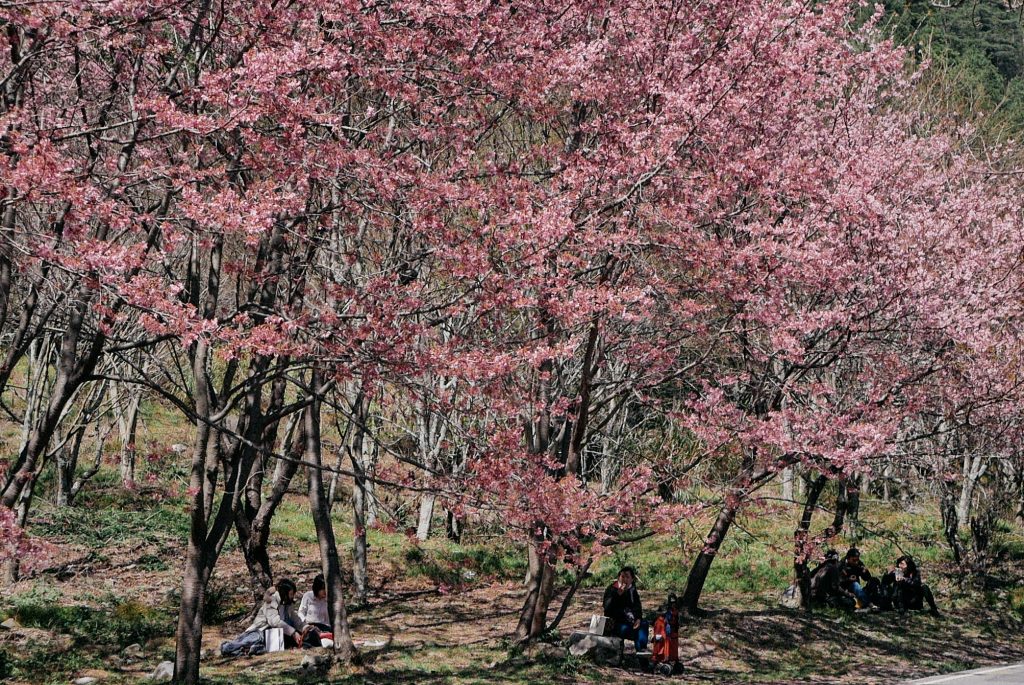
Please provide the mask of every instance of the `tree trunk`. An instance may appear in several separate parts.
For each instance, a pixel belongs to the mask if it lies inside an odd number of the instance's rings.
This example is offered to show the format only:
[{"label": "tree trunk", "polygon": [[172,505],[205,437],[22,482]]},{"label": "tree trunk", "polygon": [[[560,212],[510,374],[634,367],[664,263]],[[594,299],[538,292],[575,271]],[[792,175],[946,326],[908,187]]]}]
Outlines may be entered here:
[{"label": "tree trunk", "polygon": [[957,514],[957,502],[950,484],[942,483],[940,487],[940,510],[945,538],[953,556],[955,562],[958,566],[962,566],[965,559],[965,549],[959,538],[959,520]]},{"label": "tree trunk", "polygon": [[192,356],[195,408],[197,416],[195,446],[192,460],[189,490],[191,494],[189,539],[184,568],[176,636],[174,683],[185,685],[198,685],[206,583],[205,578],[208,524],[216,478],[217,458],[210,459],[210,453],[214,451],[211,443],[220,439],[213,432],[209,424],[209,418],[212,412],[211,393],[206,365],[209,352],[207,343],[201,339],[195,345]]},{"label": "tree trunk", "polygon": [[[330,509],[324,489],[322,465],[319,398],[314,397],[313,402],[304,409],[304,432],[306,441],[305,460],[308,466],[309,496],[321,557],[322,568],[328,589],[328,599],[334,639],[334,653],[345,663],[349,663],[354,655],[354,647],[348,625],[340,563],[330,515]],[[318,392],[319,381],[315,372],[310,383],[314,393]]]},{"label": "tree trunk", "polygon": [[681,610],[690,615],[696,616],[702,613],[698,606],[700,597],[711,566],[729,529],[734,521],[739,508],[738,501],[728,498],[723,506],[705,541],[704,547],[693,564],[689,573],[686,587],[680,601]]},{"label": "tree trunk", "polygon": [[367,485],[365,451],[365,438],[369,413],[369,399],[361,387],[350,404],[352,411],[352,420],[354,425],[348,450],[354,474],[353,483],[353,581],[355,586],[356,600],[359,605],[364,605],[368,599],[367,521],[366,517],[367,505]]},{"label": "tree trunk", "polygon": [[[866,486],[861,484],[869,483],[866,475],[859,478],[855,477],[849,480],[844,480],[840,486],[840,496],[844,498],[844,507],[845,517],[852,522],[857,522],[859,519],[860,495],[862,491],[866,490]],[[837,502],[837,511],[839,511],[839,507]]]},{"label": "tree trunk", "polygon": [[981,454],[975,455],[965,455],[963,459],[963,482],[956,510],[958,522],[966,522],[970,520],[972,502],[975,489],[978,482],[987,470],[987,462]]},{"label": "tree trunk", "polygon": [[174,682],[193,685],[199,683],[199,672],[205,593],[205,584],[203,580],[203,570],[205,566],[202,549],[204,541],[191,537],[187,550],[178,620],[176,632],[176,644]]},{"label": "tree trunk", "polygon": [[431,531],[436,495],[432,492],[422,494],[420,501],[418,523],[416,536],[419,541],[426,541],[429,537]]},{"label": "tree trunk", "polygon": [[811,552],[809,534],[811,522],[821,493],[827,483],[826,475],[820,475],[811,485],[808,491],[800,522],[794,534],[795,543],[794,548],[794,570],[796,579],[801,591],[801,607],[808,611],[812,611],[809,566]]},{"label": "tree trunk", "polygon": [[794,502],[794,490],[793,485],[794,475],[792,467],[783,469],[781,473],[781,498],[788,502]]},{"label": "tree trunk", "polygon": [[462,522],[453,510],[446,510],[446,535],[448,539],[456,543],[460,543],[462,536]]},{"label": "tree trunk", "polygon": [[61,339],[56,372],[49,400],[38,422],[32,428],[15,462],[8,471],[0,500],[0,504],[13,509],[21,497],[21,491],[43,465],[51,439],[65,413],[66,408],[82,384],[85,376],[93,371],[99,358],[104,338],[99,332],[88,342],[86,354],[80,359],[78,354],[83,332],[85,315],[89,304],[89,298],[83,289],[72,309],[70,319]]},{"label": "tree trunk", "polygon": [[528,571],[527,582],[529,589],[525,602],[520,612],[520,616],[516,631],[517,638],[522,642],[534,639],[542,635],[546,628],[546,617],[554,592],[555,568],[541,551],[542,540],[532,540],[528,546]]},{"label": "tree trunk", "polygon": [[[120,444],[120,472],[122,483],[127,487],[133,487],[136,479],[136,440],[142,393],[140,388],[126,388],[122,395],[126,396],[126,406],[122,407],[117,416]],[[115,403],[119,403],[122,397],[116,393],[116,383],[114,389],[114,397]]]}]

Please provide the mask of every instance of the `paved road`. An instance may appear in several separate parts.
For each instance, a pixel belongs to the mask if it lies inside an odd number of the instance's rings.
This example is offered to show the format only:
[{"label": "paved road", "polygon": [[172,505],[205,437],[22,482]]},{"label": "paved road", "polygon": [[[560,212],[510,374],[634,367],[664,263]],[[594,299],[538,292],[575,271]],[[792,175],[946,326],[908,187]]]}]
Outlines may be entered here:
[{"label": "paved road", "polygon": [[1012,665],[987,667],[958,673],[942,675],[911,681],[905,685],[935,685],[944,684],[953,685],[1024,685],[1024,663]]}]

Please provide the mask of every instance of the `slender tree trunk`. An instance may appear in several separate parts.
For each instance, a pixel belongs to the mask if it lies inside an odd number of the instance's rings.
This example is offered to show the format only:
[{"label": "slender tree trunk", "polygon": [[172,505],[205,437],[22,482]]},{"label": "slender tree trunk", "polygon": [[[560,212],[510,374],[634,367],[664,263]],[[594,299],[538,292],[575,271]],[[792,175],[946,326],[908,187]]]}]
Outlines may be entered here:
[{"label": "slender tree trunk", "polygon": [[446,510],[446,535],[448,539],[456,543],[460,543],[462,536],[462,521],[453,510]]},{"label": "slender tree trunk", "polygon": [[860,496],[862,491],[866,490],[867,477],[866,475],[859,478],[855,477],[849,480],[843,481],[840,486],[840,496],[844,498],[846,504],[843,508],[846,518],[855,523],[859,520]]},{"label": "slender tree trunk", "polygon": [[416,537],[421,541],[426,541],[429,537],[431,530],[436,498],[436,494],[429,492],[422,495],[420,501],[418,523]]},{"label": "slender tree trunk", "polygon": [[[118,421],[120,444],[120,472],[122,483],[127,487],[133,487],[136,479],[136,444],[138,421],[142,397],[141,388],[127,388],[124,394],[127,395],[126,406],[119,412]],[[115,402],[119,402],[120,397],[115,394]]]},{"label": "slender tree trunk", "polygon": [[250,520],[240,513],[236,514],[235,527],[239,537],[240,548],[249,573],[254,601],[260,601],[264,593],[273,583],[273,569],[268,549],[272,518],[283,499],[293,479],[305,449],[305,433],[303,428],[295,431],[288,431],[290,440],[287,452],[289,459],[279,461],[275,469],[271,491],[261,503],[255,515]]},{"label": "slender tree trunk", "polygon": [[174,682],[193,684],[199,683],[199,672],[203,618],[205,606],[205,584],[203,580],[203,570],[205,566],[203,555],[203,542],[190,538],[186,555],[176,636],[177,644],[175,659]]},{"label": "slender tree trunk", "polygon": [[520,641],[531,640],[543,634],[547,626],[545,622],[548,609],[554,594],[555,569],[541,549],[542,540],[532,540],[528,546],[528,570],[527,583],[529,590],[521,611],[516,633]]},{"label": "slender tree trunk", "polygon": [[794,502],[794,490],[793,485],[794,475],[792,467],[784,469],[781,473],[781,498],[786,501],[790,502]]},{"label": "slender tree trunk", "polygon": [[739,506],[738,502],[729,498],[723,506],[706,539],[703,548],[694,562],[689,573],[686,587],[680,601],[681,610],[690,615],[700,615],[701,611],[698,605],[708,574],[714,559],[737,514]]},{"label": "slender tree trunk", "polygon": [[821,493],[827,483],[826,475],[820,475],[811,485],[808,491],[800,522],[795,532],[794,569],[796,579],[801,591],[801,607],[808,611],[812,611],[810,577],[808,566],[810,560],[809,537],[810,525]]},{"label": "slender tree trunk", "polygon": [[718,516],[705,540],[704,546],[692,565],[689,573],[686,587],[680,600],[680,607],[683,612],[692,615],[699,615],[701,611],[698,605],[709,570],[738,512],[741,503],[754,487],[770,478],[773,472],[763,468],[754,476],[752,472],[755,464],[755,454],[745,452],[741,470],[726,495]]},{"label": "slender tree trunk", "polygon": [[[84,428],[77,428],[73,436],[68,436],[64,446],[57,451],[56,460],[56,503],[58,507],[67,507],[71,505],[73,496],[72,491],[75,481],[75,475],[78,463],[82,441],[84,436]],[[63,439],[59,430],[54,433],[58,443]]]},{"label": "slender tree trunk", "polygon": [[102,345],[102,338],[97,335],[89,344],[89,351],[82,359],[78,358],[79,344],[82,337],[85,315],[88,303],[84,291],[73,307],[68,325],[62,337],[58,358],[56,375],[49,400],[39,422],[33,427],[23,448],[9,472],[0,499],[0,504],[9,508],[14,508],[22,489],[41,465],[52,437],[60,421],[64,416],[66,408],[82,383],[84,375],[92,372],[98,360]]},{"label": "slender tree trunk", "polygon": [[957,518],[959,522],[968,522],[970,518],[974,492],[978,482],[987,470],[987,460],[980,454],[974,455],[965,455],[963,463],[963,482],[957,505]]},{"label": "slender tree trunk", "polygon": [[183,685],[198,685],[206,582],[203,574],[208,562],[206,558],[208,523],[216,479],[217,460],[209,458],[214,449],[212,442],[219,440],[208,423],[212,413],[211,394],[206,366],[209,352],[207,343],[201,339],[195,345],[192,357],[195,407],[197,417],[195,447],[192,462],[189,490],[191,494],[189,539],[186,554],[176,635],[174,682]]},{"label": "slender tree trunk", "polygon": [[354,427],[348,449],[354,474],[353,485],[353,578],[357,604],[364,605],[368,599],[367,517],[367,485],[365,453],[365,439],[369,414],[369,399],[361,388],[351,403]]},{"label": "slender tree trunk", "polygon": [[952,488],[949,484],[944,483],[940,484],[940,510],[945,538],[955,561],[958,566],[962,566],[966,556],[966,551],[959,537],[959,519],[957,513],[957,501]]},{"label": "slender tree trunk", "polygon": [[[347,618],[340,563],[323,482],[320,424],[320,401],[315,396],[313,401],[304,411],[304,430],[306,441],[306,458],[309,474],[309,496],[322,562],[322,567],[328,590],[328,599],[334,637],[334,653],[345,663],[350,662],[355,654]],[[314,392],[318,392],[319,381],[315,372],[310,384]]]}]

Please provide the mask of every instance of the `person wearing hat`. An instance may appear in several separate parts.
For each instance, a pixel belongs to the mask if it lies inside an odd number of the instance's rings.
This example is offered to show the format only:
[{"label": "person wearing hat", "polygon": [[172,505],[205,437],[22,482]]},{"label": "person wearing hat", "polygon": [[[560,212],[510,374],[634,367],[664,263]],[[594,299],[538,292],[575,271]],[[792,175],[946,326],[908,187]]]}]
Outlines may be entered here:
[{"label": "person wearing hat", "polygon": [[616,581],[606,588],[603,599],[604,615],[610,619],[612,624],[612,634],[623,639],[633,639],[638,653],[645,652],[647,645],[649,626],[643,619],[642,605],[639,594],[635,586],[636,573],[633,567],[625,566],[620,570]]}]

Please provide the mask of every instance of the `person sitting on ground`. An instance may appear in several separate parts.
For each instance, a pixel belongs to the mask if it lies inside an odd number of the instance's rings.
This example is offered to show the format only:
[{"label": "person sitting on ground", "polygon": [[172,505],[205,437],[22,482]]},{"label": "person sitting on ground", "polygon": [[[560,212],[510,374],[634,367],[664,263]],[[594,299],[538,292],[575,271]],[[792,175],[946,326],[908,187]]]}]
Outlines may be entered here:
[{"label": "person sitting on ground", "polygon": [[843,562],[840,566],[840,584],[842,588],[851,592],[856,598],[856,610],[879,610],[872,598],[878,592],[878,581],[871,574],[861,560],[859,549],[850,547]]},{"label": "person sitting on ground", "polygon": [[883,594],[891,600],[893,607],[902,613],[911,610],[923,610],[923,605],[926,600],[930,608],[930,613],[934,616],[940,616],[933,594],[928,585],[923,583],[916,563],[911,555],[903,555],[896,560],[894,568],[883,576],[882,582]]},{"label": "person sitting on ground", "polygon": [[295,605],[296,585],[289,579],[280,579],[274,588],[268,590],[252,624],[247,628],[246,632],[261,631],[271,628],[281,628],[285,637],[284,643],[286,647],[290,646],[301,647],[313,628],[302,621],[296,612]]},{"label": "person sitting on ground", "polygon": [[810,598],[813,603],[849,609],[855,606],[856,598],[852,592],[842,587],[840,580],[840,567],[838,553],[834,550],[827,550],[823,562],[810,572]]},{"label": "person sitting on ground", "polygon": [[615,582],[608,586],[604,593],[603,602],[604,615],[612,621],[612,634],[621,638],[634,640],[637,653],[646,652],[649,624],[643,620],[642,606],[639,594],[635,586],[636,573],[632,567],[626,566],[621,569]]},{"label": "person sitting on ground", "polygon": [[305,623],[311,625],[321,633],[332,633],[327,601],[327,590],[324,576],[320,574],[314,578],[311,590],[304,593],[301,599],[298,611],[299,618]]},{"label": "person sitting on ground", "polygon": [[261,654],[266,651],[264,631],[270,628],[281,628],[285,638],[284,642],[285,646],[302,646],[313,629],[311,625],[305,625],[295,612],[294,601],[296,590],[295,584],[290,579],[280,579],[275,587],[268,589],[252,623],[234,640],[221,643],[220,650],[223,656],[229,656]]}]

